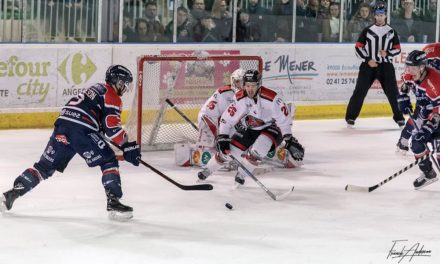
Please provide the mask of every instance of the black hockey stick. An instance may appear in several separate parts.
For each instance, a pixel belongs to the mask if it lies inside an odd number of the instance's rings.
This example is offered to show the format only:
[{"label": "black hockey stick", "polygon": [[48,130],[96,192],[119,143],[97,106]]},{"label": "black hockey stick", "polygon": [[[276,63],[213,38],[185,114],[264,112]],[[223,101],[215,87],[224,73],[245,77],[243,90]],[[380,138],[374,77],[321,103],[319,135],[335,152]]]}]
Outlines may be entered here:
[{"label": "black hockey stick", "polygon": [[239,161],[232,155],[229,156],[238,164],[239,168],[240,167],[245,171],[247,175],[253,179],[272,199],[276,201],[282,200],[285,198],[293,191],[294,187],[294,186],[288,191],[285,193],[278,195],[276,195],[273,193],[264,185]]},{"label": "black hockey stick", "polygon": [[414,161],[414,162],[403,168],[386,179],[379,183],[375,185],[369,187],[365,186],[350,185],[346,185],[345,190],[348,191],[367,192],[371,192],[400,175],[419,163],[424,160],[430,157],[430,155],[426,155]]},{"label": "black hockey stick", "polygon": [[[187,191],[209,191],[213,189],[213,186],[210,184],[189,185],[183,185],[175,181],[164,174],[163,173],[144,161],[140,158],[138,158],[139,162],[150,169],[157,174],[176,186],[181,189]],[[122,150],[121,146],[118,145],[111,141],[109,141],[112,145],[121,150]]]},{"label": "black hockey stick", "polygon": [[189,123],[192,127],[198,131],[198,128],[186,115],[176,106],[174,104],[171,100],[167,98],[167,99],[164,100],[177,112],[177,113]]}]

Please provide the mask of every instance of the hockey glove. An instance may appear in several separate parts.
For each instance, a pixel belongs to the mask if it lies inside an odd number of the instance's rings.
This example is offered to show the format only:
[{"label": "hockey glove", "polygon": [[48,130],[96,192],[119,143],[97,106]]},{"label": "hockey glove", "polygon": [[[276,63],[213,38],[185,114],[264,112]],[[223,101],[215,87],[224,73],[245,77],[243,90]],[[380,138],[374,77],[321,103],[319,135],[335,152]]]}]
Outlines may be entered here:
[{"label": "hockey glove", "polygon": [[401,94],[397,96],[398,108],[403,114],[408,114],[412,113],[413,110],[410,98],[407,94]]},{"label": "hockey glove", "polygon": [[293,159],[298,161],[302,161],[304,156],[305,151],[302,145],[299,143],[297,139],[290,134],[286,134],[283,139],[285,142],[285,147],[289,152]]},{"label": "hockey glove", "polygon": [[216,141],[216,145],[217,151],[224,155],[229,155],[230,151],[230,144],[231,140],[229,136],[230,135],[221,134],[217,136]]},{"label": "hockey glove", "polygon": [[427,60],[429,66],[430,66],[440,71],[440,59],[435,58],[431,58]]},{"label": "hockey glove", "polygon": [[131,163],[136,166],[139,166],[139,160],[141,157],[140,148],[138,144],[134,141],[132,142],[127,142],[122,145],[123,155],[124,159],[128,162]]},{"label": "hockey glove", "polygon": [[429,104],[421,108],[419,112],[419,116],[417,116],[423,120],[427,120],[430,114],[432,113],[433,107],[431,104]]}]

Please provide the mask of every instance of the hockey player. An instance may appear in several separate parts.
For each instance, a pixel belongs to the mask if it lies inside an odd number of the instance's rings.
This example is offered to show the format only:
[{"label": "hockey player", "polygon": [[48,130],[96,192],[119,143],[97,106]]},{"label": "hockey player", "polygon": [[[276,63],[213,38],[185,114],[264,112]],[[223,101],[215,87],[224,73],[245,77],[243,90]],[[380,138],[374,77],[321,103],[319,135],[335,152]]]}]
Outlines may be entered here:
[{"label": "hockey player", "polygon": [[206,160],[215,154],[215,139],[218,133],[218,124],[221,116],[228,106],[233,101],[234,93],[241,90],[243,77],[245,71],[242,69],[237,69],[230,75],[230,84],[219,87],[214,93],[204,104],[198,114],[198,129],[199,135],[196,144],[178,144],[174,145],[175,159],[176,164],[180,166],[204,166],[207,162]]},{"label": "hockey player", "polygon": [[[261,74],[256,70],[247,70],[243,78],[243,89],[235,94],[234,101],[222,115],[219,127],[219,134],[216,139],[217,154],[210,160],[205,169],[198,173],[198,179],[204,180],[215,171],[219,169],[225,162],[230,160],[230,153],[244,164],[251,172],[262,158],[266,156],[271,149],[275,149],[284,139],[286,148],[295,162],[301,162],[304,155],[304,149],[292,135],[291,127],[292,121],[288,107],[278,95],[276,92],[261,85]],[[235,181],[240,184],[244,184],[244,177],[245,173],[239,168]],[[235,126],[241,120],[245,120],[245,126],[239,129],[230,137],[231,132]],[[247,151],[243,160],[240,156]]]},{"label": "hockey player", "polygon": [[214,142],[217,135],[218,125],[220,118],[222,114],[233,101],[234,94],[242,89],[243,74],[246,72],[242,69],[236,69],[231,75],[230,80],[230,84],[219,88],[216,91],[205,103],[199,112],[198,117],[199,139],[197,143],[199,145],[211,147],[214,147]]},{"label": "hockey player", "polygon": [[[411,74],[406,72],[402,74],[402,79],[403,83],[397,100],[398,102],[399,110],[404,114],[410,114],[410,117],[407,121],[399,139],[397,145],[397,150],[406,153],[409,149],[409,140],[412,134],[414,127],[414,122],[417,122],[417,126],[421,126],[422,119],[418,117],[422,110],[430,111],[424,108],[429,103],[425,95],[425,89],[415,85]],[[440,43],[433,43],[425,46],[423,50],[426,54],[427,59],[426,62],[428,66],[440,71]],[[416,99],[416,105],[413,113],[412,108],[410,98],[408,95],[411,90],[414,94]],[[410,57],[407,61],[406,65],[411,66],[417,66],[416,63],[425,63]],[[417,55],[417,53],[413,53],[413,55]]]},{"label": "hockey player", "polygon": [[2,212],[11,209],[15,200],[33,189],[42,181],[47,179],[53,175],[55,171],[63,172],[72,158],[78,153],[85,160],[89,167],[100,166],[102,173],[102,182],[107,198],[107,209],[109,216],[118,219],[132,219],[132,208],[123,204],[118,200],[123,196],[118,162],[113,151],[101,136],[102,132],[111,140],[122,147],[125,160],[138,167],[141,156],[139,146],[136,142],[129,142],[127,134],[121,126],[120,117],[122,106],[121,96],[127,91],[133,80],[131,72],[122,65],[113,65],[108,68],[105,78],[106,84],[99,83],[92,86],[70,100],[62,109],[55,123],[53,132],[45,149],[38,162],[26,170],[16,178],[11,189],[0,196],[0,208]]},{"label": "hockey player", "polygon": [[[416,159],[419,159],[429,154],[427,143],[435,139],[440,137],[440,82],[440,72],[426,66],[427,60],[426,55],[423,51],[415,50],[408,55],[406,62],[406,71],[411,74],[415,85],[426,91],[426,97],[429,103],[421,113],[421,118],[426,119],[415,135],[413,137],[411,147]],[[428,157],[419,163],[419,167],[422,171],[422,175],[414,181],[413,186],[414,184],[415,189],[420,189],[438,180],[436,173],[432,167],[432,163]],[[440,156],[437,156],[437,160],[439,160]]]}]

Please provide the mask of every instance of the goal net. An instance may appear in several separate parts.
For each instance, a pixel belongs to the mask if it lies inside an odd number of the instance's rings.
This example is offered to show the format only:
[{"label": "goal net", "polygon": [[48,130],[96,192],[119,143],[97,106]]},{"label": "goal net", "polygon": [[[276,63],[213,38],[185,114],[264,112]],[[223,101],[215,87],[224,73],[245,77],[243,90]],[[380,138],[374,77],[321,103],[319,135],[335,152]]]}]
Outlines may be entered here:
[{"label": "goal net", "polygon": [[142,151],[165,150],[173,149],[174,143],[185,142],[195,142],[198,135],[197,131],[172,108],[164,100],[169,99],[197,126],[197,116],[200,109],[208,98],[212,95],[217,88],[230,83],[230,76],[233,71],[239,68],[246,70],[251,69],[257,69],[262,73],[263,63],[261,57],[257,56],[225,55],[208,55],[203,53],[196,56],[192,55],[145,55],[137,58],[137,87],[132,105],[130,106],[128,119],[125,127],[131,139],[136,138],[137,142],[141,145]]}]

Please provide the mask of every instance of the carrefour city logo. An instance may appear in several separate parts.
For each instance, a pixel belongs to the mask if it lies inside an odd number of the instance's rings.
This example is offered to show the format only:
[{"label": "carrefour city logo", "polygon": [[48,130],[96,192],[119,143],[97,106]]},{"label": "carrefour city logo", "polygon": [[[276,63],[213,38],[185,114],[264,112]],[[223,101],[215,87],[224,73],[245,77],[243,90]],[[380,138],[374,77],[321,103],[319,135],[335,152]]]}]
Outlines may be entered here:
[{"label": "carrefour city logo", "polygon": [[83,84],[87,82],[93,75],[96,71],[97,67],[89,57],[81,52],[78,52],[74,54],[69,54],[62,62],[58,67],[57,70],[66,81],[67,83],[77,85]]}]

